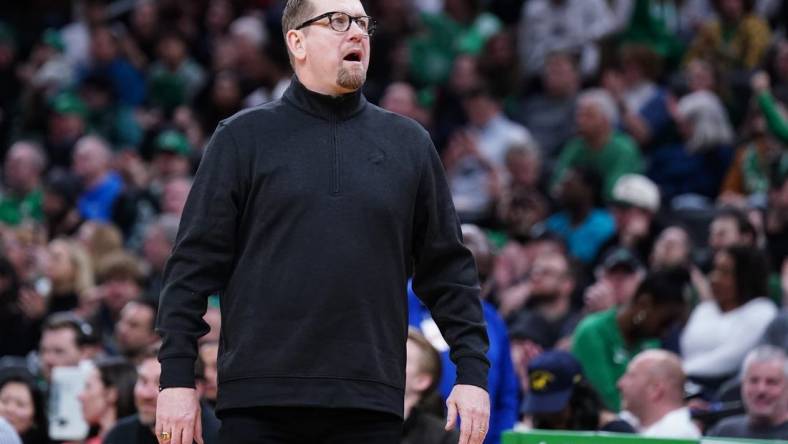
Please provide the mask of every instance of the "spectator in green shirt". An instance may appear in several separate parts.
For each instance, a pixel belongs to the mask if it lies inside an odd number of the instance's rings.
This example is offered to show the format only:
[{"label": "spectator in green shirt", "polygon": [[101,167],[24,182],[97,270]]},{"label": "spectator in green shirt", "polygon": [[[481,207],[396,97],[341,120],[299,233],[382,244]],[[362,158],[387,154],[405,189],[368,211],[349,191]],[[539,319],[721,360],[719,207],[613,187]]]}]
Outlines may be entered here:
[{"label": "spectator in green shirt", "polygon": [[559,183],[568,168],[582,166],[596,171],[603,179],[603,195],[606,200],[610,200],[615,183],[624,174],[641,172],[643,168],[643,158],[634,140],[615,128],[618,118],[618,111],[614,100],[610,94],[602,89],[590,89],[582,93],[578,99],[576,121],[578,136],[570,140],[563,149],[556,164],[552,182],[554,186]]},{"label": "spectator in green shirt", "polygon": [[780,111],[777,103],[770,90],[770,80],[768,75],[764,72],[758,72],[751,78],[751,84],[753,91],[757,98],[759,106],[766,120],[767,126],[770,132],[779,140],[784,143],[788,143],[788,121]]},{"label": "spectator in green shirt", "polygon": [[19,141],[13,144],[6,155],[3,167],[3,187],[0,193],[0,222],[8,225],[15,226],[27,219],[42,221],[43,194],[41,188],[42,174],[46,167],[46,157],[40,145],[32,141]]},{"label": "spectator in green shirt", "polygon": [[435,14],[424,13],[420,15],[419,22],[420,31],[407,40],[409,59],[410,75],[418,86],[432,86],[445,83],[449,78],[455,57],[461,54],[477,55],[482,51],[487,40],[502,29],[502,23],[496,16],[483,10],[481,2],[474,0],[447,1],[442,12]]},{"label": "spectator in green shirt", "polygon": [[681,318],[686,309],[684,290],[689,281],[689,273],[681,268],[651,272],[640,285],[632,301],[625,305],[590,315],[580,323],[575,332],[571,351],[581,364],[588,379],[601,396],[607,406],[614,411],[620,410],[620,394],[616,385],[618,380],[625,372],[630,360],[642,350],[660,347],[659,338],[666,334],[676,320]]}]

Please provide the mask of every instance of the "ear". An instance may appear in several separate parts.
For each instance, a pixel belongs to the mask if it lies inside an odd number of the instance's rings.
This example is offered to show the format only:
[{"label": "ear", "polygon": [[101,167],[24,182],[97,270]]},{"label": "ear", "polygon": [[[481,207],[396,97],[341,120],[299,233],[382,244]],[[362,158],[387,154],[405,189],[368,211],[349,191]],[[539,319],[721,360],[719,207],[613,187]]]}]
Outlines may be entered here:
[{"label": "ear", "polygon": [[658,380],[654,380],[652,379],[649,384],[647,384],[645,389],[647,398],[651,401],[656,401],[661,398],[664,391],[664,384]]},{"label": "ear", "polygon": [[295,60],[303,61],[306,56],[306,43],[304,33],[299,30],[290,29],[286,34],[286,43],[289,50]]}]

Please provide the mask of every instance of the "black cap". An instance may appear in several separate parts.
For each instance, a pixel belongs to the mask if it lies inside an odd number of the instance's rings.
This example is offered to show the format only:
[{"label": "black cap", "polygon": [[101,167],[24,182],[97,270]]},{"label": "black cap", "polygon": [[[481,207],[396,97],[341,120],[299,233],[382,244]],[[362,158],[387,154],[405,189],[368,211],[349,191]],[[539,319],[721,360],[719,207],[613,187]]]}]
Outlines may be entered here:
[{"label": "black cap", "polygon": [[528,340],[533,342],[545,349],[553,347],[555,340],[552,336],[552,328],[544,317],[532,310],[523,310],[517,314],[510,324],[509,331],[509,336],[511,340]]},{"label": "black cap", "polygon": [[602,261],[601,266],[606,271],[619,270],[626,271],[631,273],[637,271],[642,268],[642,264],[632,251],[626,248],[618,247],[609,252]]}]

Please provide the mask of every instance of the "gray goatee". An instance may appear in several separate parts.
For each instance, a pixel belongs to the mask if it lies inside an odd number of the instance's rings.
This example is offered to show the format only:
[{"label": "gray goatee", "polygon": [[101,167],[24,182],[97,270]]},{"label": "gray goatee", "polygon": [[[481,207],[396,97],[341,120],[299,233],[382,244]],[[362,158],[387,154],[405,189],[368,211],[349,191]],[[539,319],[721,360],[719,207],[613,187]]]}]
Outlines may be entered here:
[{"label": "gray goatee", "polygon": [[337,77],[337,84],[344,88],[352,90],[357,90],[364,84],[366,76],[366,70],[362,69],[346,69],[345,67],[341,67],[338,72]]}]

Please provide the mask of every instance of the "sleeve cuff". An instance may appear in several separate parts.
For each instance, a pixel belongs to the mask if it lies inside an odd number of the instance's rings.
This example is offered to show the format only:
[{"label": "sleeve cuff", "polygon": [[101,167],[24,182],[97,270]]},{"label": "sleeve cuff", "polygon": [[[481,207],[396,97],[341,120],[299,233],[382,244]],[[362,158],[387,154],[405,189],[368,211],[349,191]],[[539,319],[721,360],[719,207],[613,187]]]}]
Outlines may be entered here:
[{"label": "sleeve cuff", "polygon": [[195,388],[195,358],[174,358],[160,359],[161,364],[160,389],[175,387]]},{"label": "sleeve cuff", "polygon": [[488,379],[489,363],[485,360],[479,359],[472,357],[463,357],[457,361],[457,373],[456,384],[463,384],[476,386],[488,391]]}]

